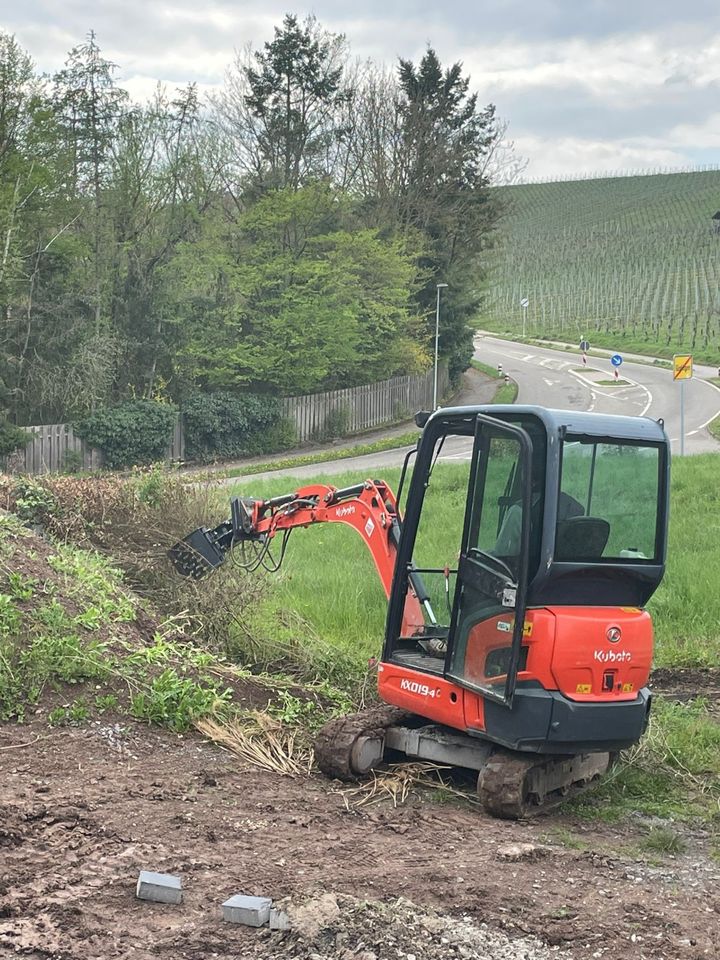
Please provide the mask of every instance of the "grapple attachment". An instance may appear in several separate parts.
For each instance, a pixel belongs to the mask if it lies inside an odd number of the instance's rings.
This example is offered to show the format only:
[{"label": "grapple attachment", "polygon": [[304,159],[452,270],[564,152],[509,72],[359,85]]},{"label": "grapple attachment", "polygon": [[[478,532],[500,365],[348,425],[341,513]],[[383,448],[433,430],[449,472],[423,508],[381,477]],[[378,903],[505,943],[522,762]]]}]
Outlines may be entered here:
[{"label": "grapple attachment", "polygon": [[225,523],[211,530],[201,526],[178,542],[167,553],[177,572],[185,577],[197,580],[201,579],[223,563],[232,537],[231,524]]}]

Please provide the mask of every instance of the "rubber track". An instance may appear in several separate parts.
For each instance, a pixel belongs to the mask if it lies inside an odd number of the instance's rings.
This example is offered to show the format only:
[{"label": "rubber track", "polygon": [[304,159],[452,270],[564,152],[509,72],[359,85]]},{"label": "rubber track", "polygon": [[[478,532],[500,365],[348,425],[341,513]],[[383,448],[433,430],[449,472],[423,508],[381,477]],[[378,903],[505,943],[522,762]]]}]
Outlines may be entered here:
[{"label": "rubber track", "polygon": [[321,771],[328,776],[343,780],[355,780],[356,774],[351,767],[351,750],[358,737],[377,734],[392,726],[406,722],[413,715],[398,708],[386,705],[378,705],[359,712],[329,721],[318,732],[314,745],[315,759]]},{"label": "rubber track", "polygon": [[494,816],[505,819],[523,819],[536,816],[554,808],[571,797],[578,795],[593,786],[593,781],[585,778],[568,783],[562,791],[554,791],[539,798],[539,802],[527,795],[526,782],[529,774],[570,758],[548,757],[523,757],[498,748],[478,776],[478,794],[485,810]]}]

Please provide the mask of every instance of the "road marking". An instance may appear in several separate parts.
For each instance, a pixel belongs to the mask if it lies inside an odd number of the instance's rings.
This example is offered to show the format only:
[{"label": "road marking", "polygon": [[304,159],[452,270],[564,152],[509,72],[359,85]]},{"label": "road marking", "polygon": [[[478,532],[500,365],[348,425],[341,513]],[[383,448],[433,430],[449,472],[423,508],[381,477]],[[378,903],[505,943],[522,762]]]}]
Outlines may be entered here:
[{"label": "road marking", "polygon": [[[633,380],[624,374],[622,378],[627,380],[633,389],[638,388],[646,393],[648,399],[639,416],[644,416],[654,400],[651,391],[645,386]],[[576,370],[570,370],[569,372],[578,379],[590,387],[596,386],[593,381],[589,380]],[[610,398],[622,400],[626,400],[626,397],[617,392],[610,394],[603,391],[595,391],[598,395]],[[591,395],[595,392],[591,388]]]},{"label": "road marking", "polygon": [[520,358],[523,362],[528,362],[532,360],[533,360],[535,355],[530,354]]},{"label": "road marking", "polygon": [[712,416],[697,428],[699,430],[703,429],[711,423],[715,419],[720,415],[720,409]]},{"label": "road marking", "polygon": [[555,384],[559,382],[560,381],[554,381],[546,378],[542,378],[547,386],[551,387]]}]

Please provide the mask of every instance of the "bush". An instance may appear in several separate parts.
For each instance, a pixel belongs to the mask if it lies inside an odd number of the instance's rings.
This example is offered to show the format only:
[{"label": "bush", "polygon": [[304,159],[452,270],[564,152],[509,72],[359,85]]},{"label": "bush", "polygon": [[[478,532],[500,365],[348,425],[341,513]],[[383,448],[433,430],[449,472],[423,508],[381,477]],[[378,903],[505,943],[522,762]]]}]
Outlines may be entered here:
[{"label": "bush", "polygon": [[0,456],[5,456],[20,448],[24,447],[30,438],[27,432],[5,420],[0,420]]},{"label": "bush", "polygon": [[128,402],[116,407],[99,410],[75,425],[75,432],[87,442],[102,451],[105,465],[113,469],[149,463],[163,459],[172,435],[177,413],[176,409],[169,405],[147,400]]},{"label": "bush", "polygon": [[217,459],[225,459],[262,454],[289,447],[294,441],[294,432],[282,414],[282,403],[275,397],[253,395],[237,396],[221,393],[209,395],[198,395],[187,402],[183,410],[186,454],[189,459],[207,462]]},{"label": "bush", "polygon": [[44,526],[55,512],[57,505],[54,495],[40,483],[28,477],[24,477],[15,481],[12,487],[12,496],[14,503],[14,510],[18,517],[26,524]]}]

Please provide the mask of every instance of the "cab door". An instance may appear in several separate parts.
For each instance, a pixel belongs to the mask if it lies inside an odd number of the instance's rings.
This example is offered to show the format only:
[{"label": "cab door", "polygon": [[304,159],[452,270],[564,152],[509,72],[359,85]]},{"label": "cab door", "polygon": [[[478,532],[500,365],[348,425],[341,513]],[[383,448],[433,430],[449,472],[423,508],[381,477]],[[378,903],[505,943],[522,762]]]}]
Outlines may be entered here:
[{"label": "cab door", "polygon": [[508,705],[512,702],[520,660],[525,612],[533,498],[531,483],[532,444],[525,430],[480,413],[477,417],[469,486],[445,671],[446,675],[461,686]]}]

